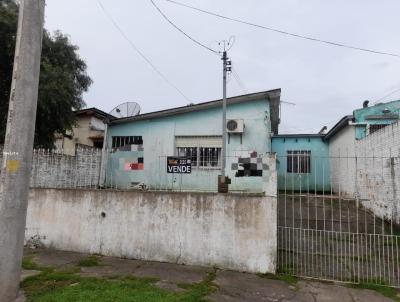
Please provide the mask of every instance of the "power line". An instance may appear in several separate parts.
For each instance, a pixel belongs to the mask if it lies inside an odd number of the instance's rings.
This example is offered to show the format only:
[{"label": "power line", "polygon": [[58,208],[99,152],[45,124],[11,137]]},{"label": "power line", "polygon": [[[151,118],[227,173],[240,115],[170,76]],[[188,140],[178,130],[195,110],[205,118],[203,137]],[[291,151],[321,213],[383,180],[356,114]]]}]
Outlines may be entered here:
[{"label": "power line", "polygon": [[239,75],[233,67],[232,72],[232,74],[234,78],[238,85],[245,94],[248,94],[249,93],[247,88],[244,83],[241,79]]},{"label": "power line", "polygon": [[147,58],[144,54],[132,41],[125,33],[112,16],[106,9],[100,0],[96,0],[100,7],[103,11],[106,16],[111,22],[124,39],[128,42],[133,49],[148,63],[152,68],[167,84],[173,88],[183,97],[188,101],[190,102],[191,100],[174,84],[151,62],[149,58]]},{"label": "power line", "polygon": [[375,104],[394,94],[400,91],[400,87],[399,89],[397,89],[382,97],[375,102]]},{"label": "power line", "polygon": [[400,58],[400,54],[391,53],[363,48],[344,44],[330,41],[326,40],[323,40],[304,35],[297,34],[278,29],[265,26],[257,24],[247,21],[231,17],[226,16],[216,13],[185,4],[174,0],[165,0],[165,1],[200,12],[206,14],[216,17],[235,22],[262,29],[282,34],[298,38],[316,42],[330,45],[340,47],[371,53],[389,56]]},{"label": "power line", "polygon": [[193,42],[198,45],[216,54],[219,54],[219,52],[214,50],[211,48],[200,42],[192,37],[180,28],[171,20],[166,15],[160,8],[160,7],[156,5],[156,3],[152,0],[150,0],[152,4],[165,20],[169,23],[177,30]]}]

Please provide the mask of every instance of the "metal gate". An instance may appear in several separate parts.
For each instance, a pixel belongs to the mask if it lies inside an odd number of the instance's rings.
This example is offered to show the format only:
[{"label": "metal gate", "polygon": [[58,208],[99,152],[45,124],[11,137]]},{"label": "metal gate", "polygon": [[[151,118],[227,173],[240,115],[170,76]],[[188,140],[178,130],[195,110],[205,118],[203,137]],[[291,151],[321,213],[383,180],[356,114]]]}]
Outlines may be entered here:
[{"label": "metal gate", "polygon": [[400,287],[399,247],[399,199],[397,194],[400,178],[400,157],[336,157],[312,158],[308,153],[298,153],[279,158],[278,177],[279,190],[278,209],[278,272],[323,280],[363,283],[372,283]]}]

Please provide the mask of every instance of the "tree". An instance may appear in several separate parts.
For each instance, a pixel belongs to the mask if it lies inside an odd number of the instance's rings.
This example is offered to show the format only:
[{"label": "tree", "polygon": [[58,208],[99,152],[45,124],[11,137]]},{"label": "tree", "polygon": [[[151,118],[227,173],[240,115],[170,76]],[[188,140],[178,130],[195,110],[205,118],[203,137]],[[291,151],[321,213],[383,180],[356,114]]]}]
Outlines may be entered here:
[{"label": "tree", "polygon": [[[87,66],[77,53],[78,47],[72,44],[67,36],[58,31],[53,34],[45,31],[43,37],[43,42],[39,94],[35,136],[35,147],[52,148],[54,144],[54,133],[64,134],[74,126],[75,120],[74,110],[79,110],[85,106],[82,96],[88,89],[93,82],[87,73]],[[18,6],[13,0],[0,0],[0,145],[4,141],[12,74],[18,16]]]}]

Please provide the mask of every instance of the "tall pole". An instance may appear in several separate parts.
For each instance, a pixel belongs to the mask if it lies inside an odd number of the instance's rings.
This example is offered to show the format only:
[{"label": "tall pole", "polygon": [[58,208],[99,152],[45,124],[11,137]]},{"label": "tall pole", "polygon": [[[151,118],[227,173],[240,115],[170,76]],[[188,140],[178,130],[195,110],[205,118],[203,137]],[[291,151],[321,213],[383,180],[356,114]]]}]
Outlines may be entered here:
[{"label": "tall pole", "polygon": [[223,110],[222,127],[222,151],[221,149],[222,161],[221,167],[222,171],[221,174],[224,179],[226,176],[226,141],[227,135],[226,126],[226,122],[227,94],[227,65],[228,59],[226,50],[224,50],[222,58],[223,62],[223,107],[222,112]]},{"label": "tall pole", "polygon": [[45,0],[22,0],[20,2],[18,28],[11,90],[4,148],[3,161],[0,178],[0,298],[2,302],[11,302],[18,296],[26,220],[27,205],[31,167],[37,104],[40,68],[41,50],[44,18]]}]

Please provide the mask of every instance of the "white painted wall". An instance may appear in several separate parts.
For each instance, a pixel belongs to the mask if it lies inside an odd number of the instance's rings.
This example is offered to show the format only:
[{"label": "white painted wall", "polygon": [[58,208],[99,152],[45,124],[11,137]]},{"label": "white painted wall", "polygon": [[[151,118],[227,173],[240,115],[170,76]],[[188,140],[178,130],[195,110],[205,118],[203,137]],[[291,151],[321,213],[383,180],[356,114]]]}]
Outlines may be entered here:
[{"label": "white painted wall", "polygon": [[340,131],[333,137],[331,139],[329,143],[329,153],[331,164],[331,176],[332,188],[335,193],[350,197],[354,197],[356,190],[356,175],[355,142],[356,144],[355,135],[355,126],[348,125]]},{"label": "white painted wall", "polygon": [[277,203],[276,186],[270,186],[267,196],[255,195],[231,195],[195,193],[168,193],[120,191],[68,190],[33,189],[30,194],[27,221],[26,240],[38,235],[47,247],[76,252],[97,253],[104,255],[191,265],[211,266],[253,273],[274,273],[276,268],[277,244]]},{"label": "white painted wall", "polygon": [[357,190],[362,203],[366,207],[372,211],[378,216],[390,220],[394,220],[398,225],[400,222],[400,196],[399,192],[400,188],[400,124],[396,123],[371,134],[363,139],[356,142],[356,153],[358,157],[357,164]]}]

